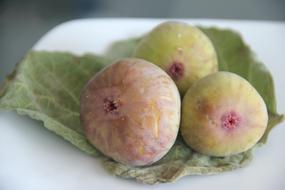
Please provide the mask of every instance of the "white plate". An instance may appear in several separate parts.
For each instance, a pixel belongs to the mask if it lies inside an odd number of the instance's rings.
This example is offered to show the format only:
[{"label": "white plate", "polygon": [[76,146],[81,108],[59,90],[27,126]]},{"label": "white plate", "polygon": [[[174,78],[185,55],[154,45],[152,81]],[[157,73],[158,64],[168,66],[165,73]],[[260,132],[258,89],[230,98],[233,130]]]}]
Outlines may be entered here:
[{"label": "white plate", "polygon": [[[240,190],[238,189],[278,190],[285,189],[285,153],[284,149],[285,139],[285,127],[283,123],[271,132],[268,144],[255,152],[255,156],[251,164],[246,168],[214,176],[188,176],[172,184],[163,184],[152,186],[142,184],[112,176],[107,173],[96,159],[81,152],[64,140],[43,128],[41,123],[22,116],[18,116],[14,113],[1,111],[0,116],[0,190],[7,190],[52,190],[111,189],[121,190],[136,189],[176,189],[189,189],[194,190],[213,189]],[[68,22],[58,26],[49,32],[33,47],[37,50],[53,50],[68,51],[78,54],[87,52],[102,53],[110,43],[116,40],[139,35],[147,31],[163,20],[135,19],[85,19]],[[284,65],[285,55],[285,24],[273,22],[236,21],[214,20],[185,20],[188,22],[194,24],[232,28],[240,32],[246,41],[256,53],[258,58],[266,64],[273,74],[275,81],[279,112],[285,112],[285,93],[284,89],[285,83]]]}]

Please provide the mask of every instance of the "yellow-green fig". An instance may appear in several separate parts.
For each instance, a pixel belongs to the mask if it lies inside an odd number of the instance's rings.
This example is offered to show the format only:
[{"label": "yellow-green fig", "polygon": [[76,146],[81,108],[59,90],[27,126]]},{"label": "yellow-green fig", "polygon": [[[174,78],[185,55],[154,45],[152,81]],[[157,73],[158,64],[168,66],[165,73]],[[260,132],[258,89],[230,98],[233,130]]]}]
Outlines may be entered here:
[{"label": "yellow-green fig", "polygon": [[266,105],[263,99],[251,84],[243,78],[235,74],[228,72],[217,72],[217,73],[209,75],[195,83],[186,93],[183,99],[182,108],[182,117],[181,132],[185,141],[190,147],[199,152],[212,156],[226,156],[243,152],[253,147],[263,135],[267,126],[268,116]]},{"label": "yellow-green fig", "polygon": [[120,60],[104,69],[93,77],[88,83],[82,92],[81,97],[81,105],[80,116],[88,140],[98,149],[104,154],[119,162],[129,165],[136,166],[148,165],[158,160],[167,153],[174,143],[179,130],[181,102],[178,90],[172,79],[161,69],[155,65],[142,59],[129,58]]},{"label": "yellow-green fig", "polygon": [[147,60],[157,65],[167,72],[175,82],[182,96],[193,83],[201,78],[218,70],[217,57],[214,47],[209,39],[202,31],[197,28],[182,22],[176,22],[172,21],[170,22],[165,22],[157,26],[144,37],[138,45],[134,52],[134,56],[140,58]]}]

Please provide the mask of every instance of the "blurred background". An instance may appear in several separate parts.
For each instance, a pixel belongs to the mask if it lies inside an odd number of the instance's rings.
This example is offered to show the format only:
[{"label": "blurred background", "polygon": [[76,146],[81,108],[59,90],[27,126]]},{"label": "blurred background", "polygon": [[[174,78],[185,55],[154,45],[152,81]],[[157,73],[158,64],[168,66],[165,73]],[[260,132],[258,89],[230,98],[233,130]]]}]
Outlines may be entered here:
[{"label": "blurred background", "polygon": [[11,72],[14,66],[33,45],[40,37],[55,26],[63,22],[74,19],[83,18],[118,17],[141,17],[148,18],[152,17],[159,18],[207,18],[230,19],[285,21],[285,0],[0,0],[0,83],[7,74]]}]

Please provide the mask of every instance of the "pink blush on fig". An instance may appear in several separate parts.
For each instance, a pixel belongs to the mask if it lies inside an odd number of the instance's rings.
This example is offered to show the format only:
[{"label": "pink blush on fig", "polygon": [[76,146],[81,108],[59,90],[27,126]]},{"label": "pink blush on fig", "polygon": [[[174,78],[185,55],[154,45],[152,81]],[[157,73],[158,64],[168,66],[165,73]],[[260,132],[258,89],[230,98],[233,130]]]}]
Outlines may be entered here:
[{"label": "pink blush on fig", "polygon": [[238,114],[234,111],[229,111],[231,112],[224,113],[221,118],[221,125],[223,128],[231,130],[236,128],[240,126],[241,118],[239,114]]}]

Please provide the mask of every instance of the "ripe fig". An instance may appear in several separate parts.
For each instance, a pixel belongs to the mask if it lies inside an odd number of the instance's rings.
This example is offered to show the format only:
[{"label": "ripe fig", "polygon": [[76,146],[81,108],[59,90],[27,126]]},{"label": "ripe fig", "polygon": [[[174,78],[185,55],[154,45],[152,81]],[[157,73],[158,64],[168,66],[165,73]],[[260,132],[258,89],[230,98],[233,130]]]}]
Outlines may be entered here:
[{"label": "ripe fig", "polygon": [[88,140],[98,149],[104,154],[119,162],[129,165],[136,166],[148,165],[153,163],[161,158],[165,155],[175,142],[179,127],[181,102],[178,90],[174,82],[163,70],[151,63],[141,59],[130,58],[120,60],[104,69],[93,77],[88,83],[82,92],[81,97],[81,120]]},{"label": "ripe fig", "polygon": [[209,38],[199,29],[182,22],[176,22],[172,21],[163,23],[154,28],[154,29],[143,38],[134,51],[134,56],[140,58],[147,60],[157,65],[167,72],[175,82],[182,96],[193,83],[201,78],[218,70],[217,57],[215,50]]},{"label": "ripe fig", "polygon": [[181,133],[186,143],[195,150],[202,153],[213,156],[226,156],[243,152],[254,146],[263,135],[267,126],[268,118],[266,104],[260,95],[250,83],[238,75],[228,72],[217,72],[217,73],[209,75],[195,83],[186,93],[183,99],[182,108],[182,118]]}]

